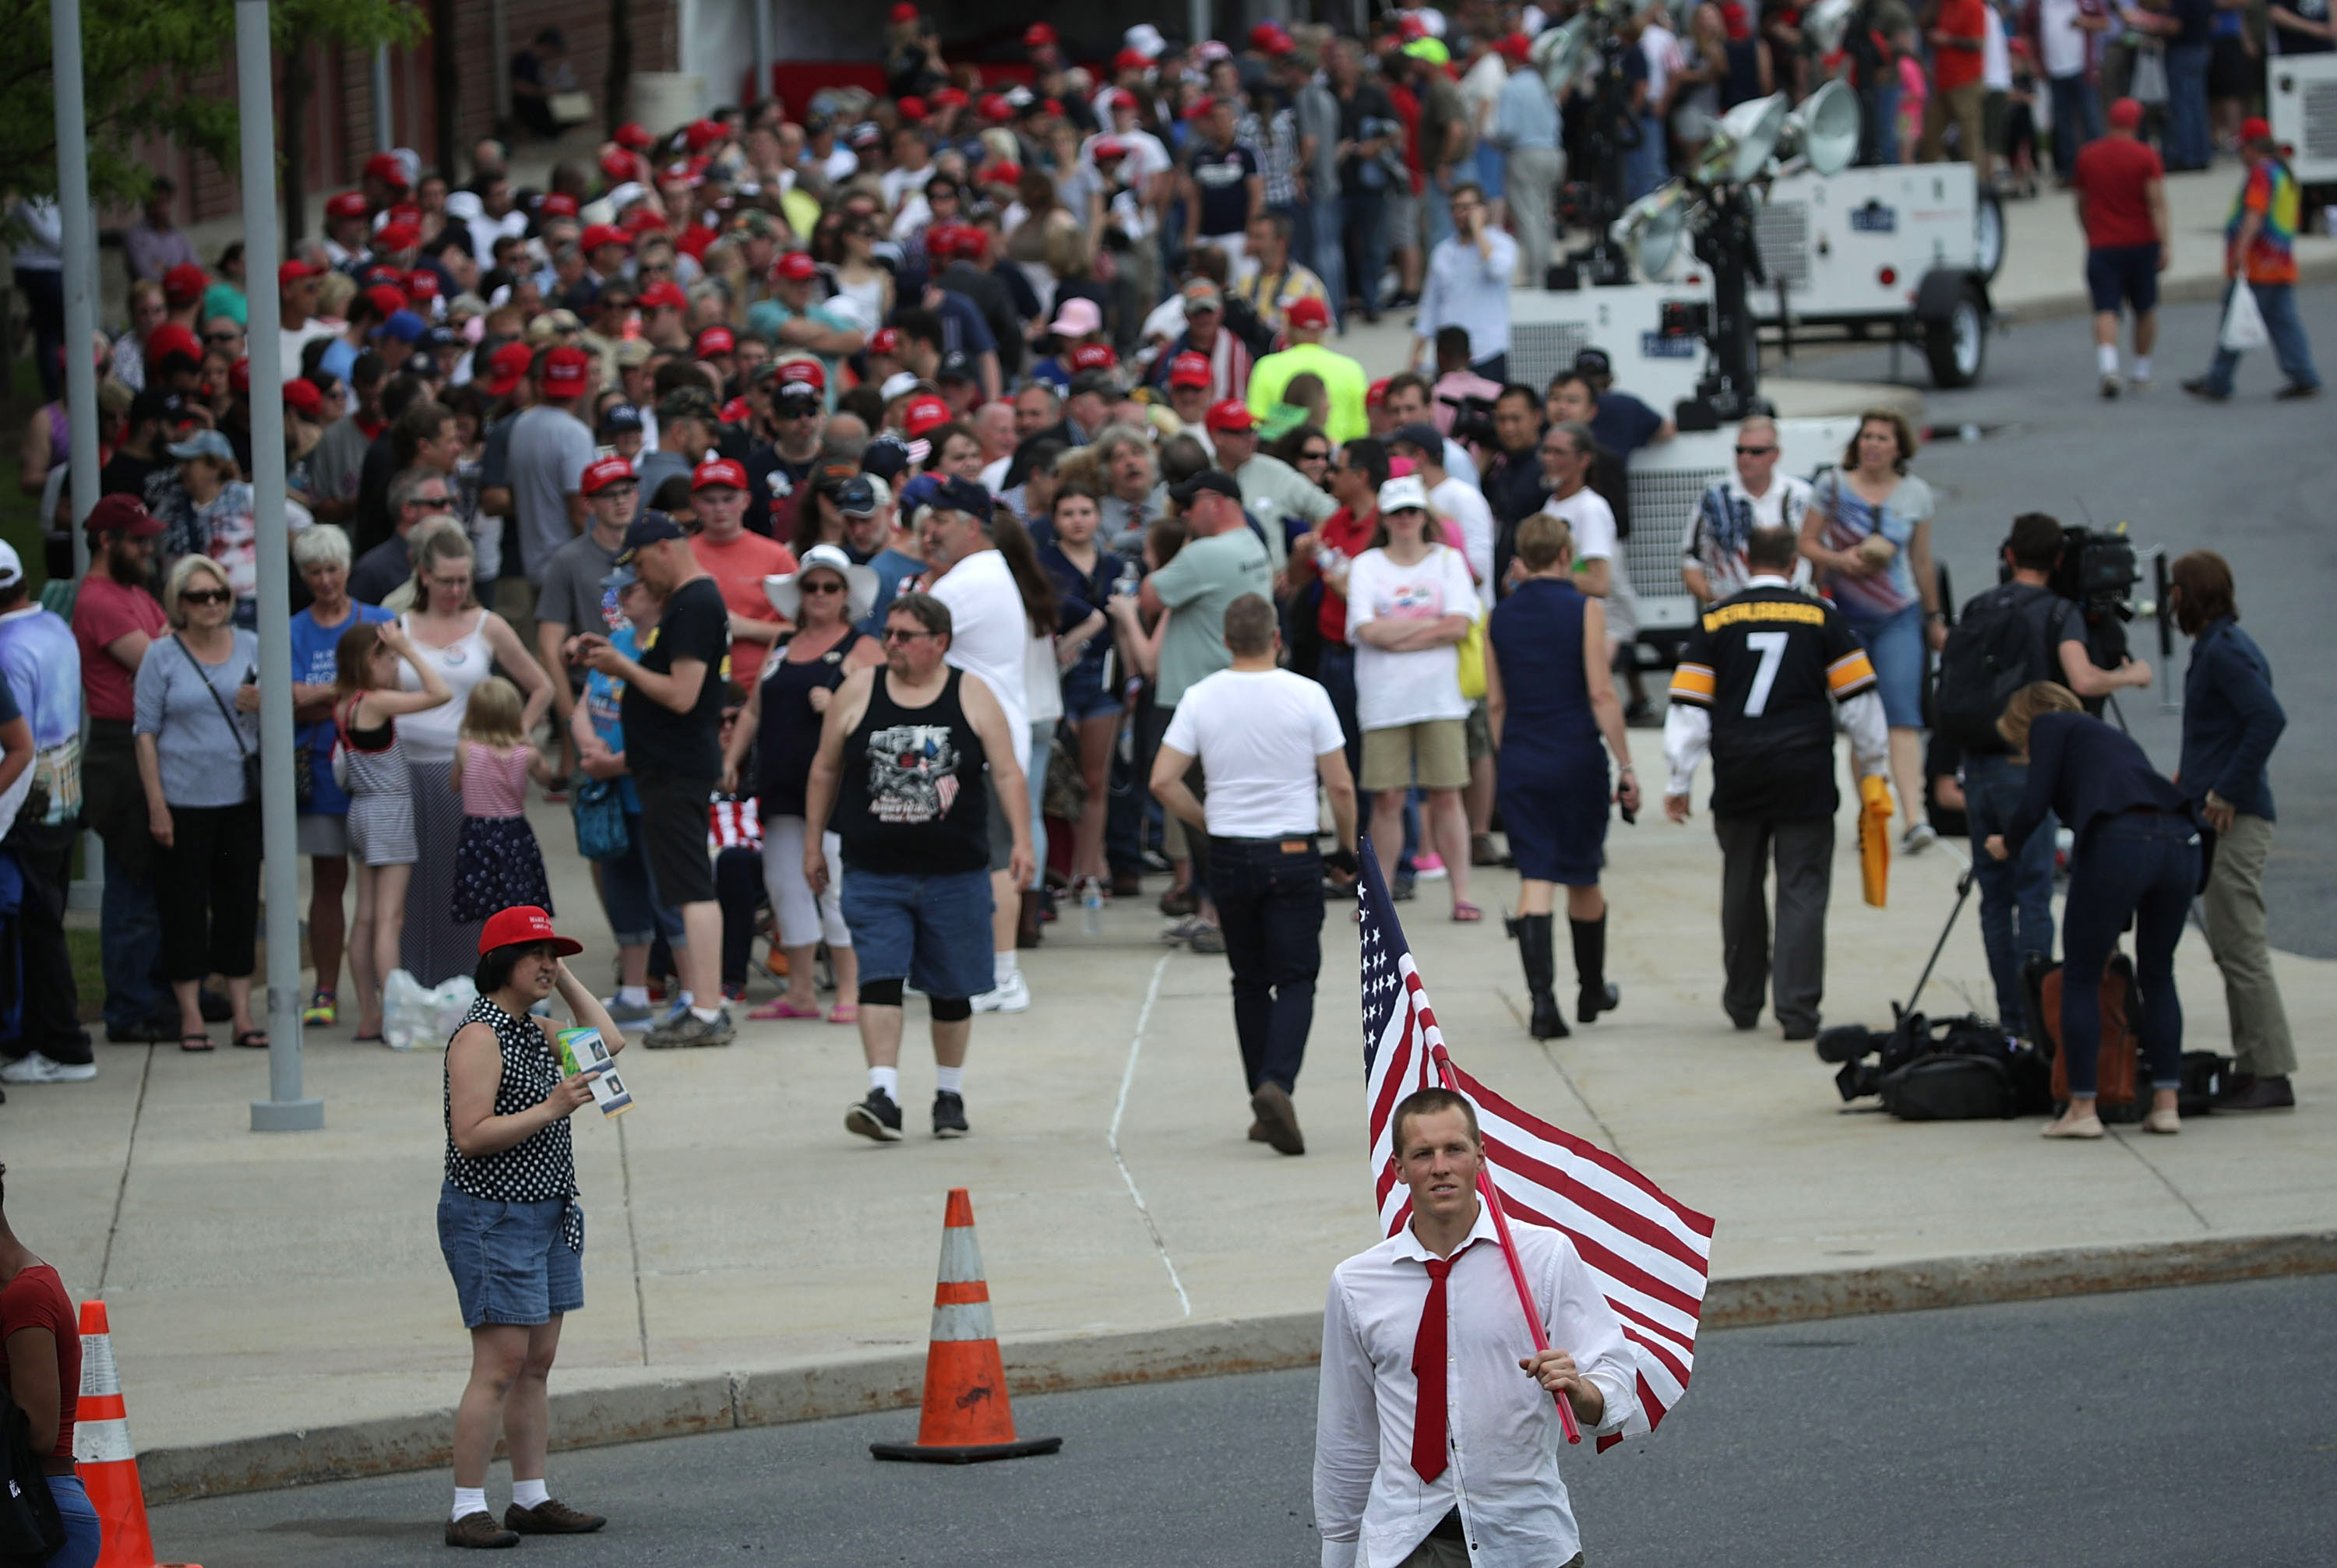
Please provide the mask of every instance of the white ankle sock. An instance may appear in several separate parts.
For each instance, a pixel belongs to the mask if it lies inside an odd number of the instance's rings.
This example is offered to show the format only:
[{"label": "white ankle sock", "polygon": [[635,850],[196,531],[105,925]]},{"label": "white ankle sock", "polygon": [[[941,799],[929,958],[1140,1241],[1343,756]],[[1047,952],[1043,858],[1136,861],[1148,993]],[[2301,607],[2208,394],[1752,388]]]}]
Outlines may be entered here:
[{"label": "white ankle sock", "polygon": [[515,1505],[532,1510],[549,1501],[550,1497],[544,1480],[513,1480],[513,1501]]},{"label": "white ankle sock", "polygon": [[706,1008],[692,1004],[689,1009],[691,1015],[700,1021],[710,1024],[716,1022],[720,1016],[720,1010],[717,1008]]},{"label": "white ankle sock", "polygon": [[2152,377],[2152,358],[2146,355],[2137,355],[2132,363],[2132,378],[2137,381],[2149,381]]},{"label": "white ankle sock", "polygon": [[621,1004],[635,1006],[647,1006],[649,1000],[647,985],[628,985],[620,987],[616,997]]},{"label": "white ankle sock", "polygon": [[867,1069],[871,1088],[884,1093],[889,1097],[898,1101],[898,1071],[896,1066],[873,1066]]},{"label": "white ankle sock", "polygon": [[1001,987],[1019,973],[1019,956],[1014,950],[1009,950],[994,954],[993,958],[994,985]]},{"label": "white ankle sock", "polygon": [[692,991],[683,990],[678,993],[676,999],[676,1004],[683,1008],[693,1008],[695,999]]},{"label": "white ankle sock", "polygon": [[936,1066],[936,1083],[937,1091],[955,1093],[962,1093],[963,1066]]},{"label": "white ankle sock", "polygon": [[2097,361],[2099,373],[2104,376],[2112,376],[2117,374],[2119,363],[2118,348],[2114,345],[2097,345]]},{"label": "white ankle sock", "polygon": [[454,1489],[454,1499],[449,1521],[457,1522],[472,1514],[486,1512],[484,1487],[466,1488],[458,1486]]}]

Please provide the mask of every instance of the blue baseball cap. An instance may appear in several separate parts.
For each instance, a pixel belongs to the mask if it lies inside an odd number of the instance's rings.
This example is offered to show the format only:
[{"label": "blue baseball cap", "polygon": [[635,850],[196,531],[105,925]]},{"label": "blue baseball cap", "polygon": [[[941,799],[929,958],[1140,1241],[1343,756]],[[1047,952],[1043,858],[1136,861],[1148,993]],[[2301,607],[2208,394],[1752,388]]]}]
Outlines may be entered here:
[{"label": "blue baseball cap", "polygon": [[374,332],[373,336],[392,338],[412,345],[422,337],[427,328],[423,318],[412,311],[401,309],[391,314]]},{"label": "blue baseball cap", "polygon": [[614,562],[619,567],[630,564],[640,549],[662,541],[682,539],[688,536],[686,531],[666,513],[652,509],[643,511],[629,526]]},{"label": "blue baseball cap", "polygon": [[939,479],[929,505],[935,508],[968,514],[988,526],[994,503],[989,490],[976,482],[954,476]]}]

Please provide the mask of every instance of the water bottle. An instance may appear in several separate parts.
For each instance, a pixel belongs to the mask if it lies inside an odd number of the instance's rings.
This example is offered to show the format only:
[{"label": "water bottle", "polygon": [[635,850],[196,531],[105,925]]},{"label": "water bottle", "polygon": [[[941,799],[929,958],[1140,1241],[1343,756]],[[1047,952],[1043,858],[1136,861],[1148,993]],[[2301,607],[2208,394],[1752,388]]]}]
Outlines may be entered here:
[{"label": "water bottle", "polygon": [[1101,935],[1101,910],[1103,902],[1100,885],[1098,879],[1090,877],[1084,882],[1081,899],[1083,916],[1083,927],[1086,935],[1092,936]]}]

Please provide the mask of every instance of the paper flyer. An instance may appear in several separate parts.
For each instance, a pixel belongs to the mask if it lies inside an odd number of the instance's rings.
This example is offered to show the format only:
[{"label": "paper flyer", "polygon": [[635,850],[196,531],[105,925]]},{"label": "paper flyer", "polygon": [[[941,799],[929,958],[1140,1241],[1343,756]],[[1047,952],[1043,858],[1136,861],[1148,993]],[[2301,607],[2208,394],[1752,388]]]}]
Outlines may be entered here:
[{"label": "paper flyer", "polygon": [[587,1073],[593,1099],[605,1118],[612,1118],[631,1109],[634,1102],[597,1029],[590,1026],[561,1030],[556,1037],[563,1071],[568,1074]]}]

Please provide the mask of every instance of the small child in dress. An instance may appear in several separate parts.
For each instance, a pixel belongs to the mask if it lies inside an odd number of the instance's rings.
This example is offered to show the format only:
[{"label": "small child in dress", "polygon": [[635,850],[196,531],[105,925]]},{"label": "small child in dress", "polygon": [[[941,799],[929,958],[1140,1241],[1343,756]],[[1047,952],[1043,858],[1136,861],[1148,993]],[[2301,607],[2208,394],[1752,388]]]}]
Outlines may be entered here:
[{"label": "small child in dress", "polygon": [[[379,1043],[383,1036],[383,985],[399,965],[406,896],[417,854],[407,762],[396,733],[395,717],[435,708],[450,701],[451,692],[435,665],[413,656],[413,646],[397,622],[354,624],[336,643],[337,772],[350,798],[347,826],[349,858],[355,864],[357,904],[346,950],[358,995],[357,1043]],[[400,666],[410,662],[424,687],[419,692],[400,690]]]},{"label": "small child in dress", "polygon": [[479,922],[513,906],[533,905],[552,912],[547,880],[537,841],[523,814],[529,779],[548,783],[550,774],[537,750],[523,738],[523,704],[517,688],[503,677],[492,676],[478,683],[467,701],[449,779],[463,799],[465,818],[458,838],[452,916],[457,923]]}]

